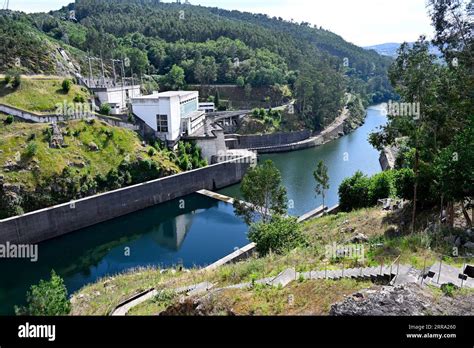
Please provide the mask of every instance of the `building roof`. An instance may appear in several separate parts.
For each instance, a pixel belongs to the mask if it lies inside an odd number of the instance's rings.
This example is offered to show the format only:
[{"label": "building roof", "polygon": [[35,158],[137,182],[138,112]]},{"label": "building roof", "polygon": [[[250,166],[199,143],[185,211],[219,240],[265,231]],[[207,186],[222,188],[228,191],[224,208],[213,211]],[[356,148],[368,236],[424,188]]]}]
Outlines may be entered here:
[{"label": "building roof", "polygon": [[164,92],[158,93],[158,97],[166,98],[179,96],[180,97],[186,96],[188,95],[197,93],[197,91],[166,91],[168,92]]}]

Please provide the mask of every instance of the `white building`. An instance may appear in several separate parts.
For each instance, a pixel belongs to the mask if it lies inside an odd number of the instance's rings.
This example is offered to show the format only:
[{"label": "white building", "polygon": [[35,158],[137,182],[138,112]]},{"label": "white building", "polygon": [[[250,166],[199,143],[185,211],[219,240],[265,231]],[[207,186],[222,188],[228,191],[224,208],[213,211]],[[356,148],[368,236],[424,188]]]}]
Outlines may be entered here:
[{"label": "white building", "polygon": [[101,104],[109,104],[111,108],[111,114],[116,114],[114,115],[125,113],[127,112],[127,106],[131,98],[139,97],[141,94],[140,85],[136,85],[132,86],[127,86],[96,88],[92,90],[99,100]]},{"label": "white building", "polygon": [[141,86],[130,82],[118,83],[112,79],[104,78],[95,79],[83,78],[84,83],[94,94],[99,100],[100,104],[109,104],[111,108],[111,114],[117,115],[118,114],[124,114],[128,112],[128,106],[131,98],[139,97],[141,94]]},{"label": "white building", "polygon": [[135,97],[131,99],[133,113],[155,132],[156,136],[172,146],[179,140],[181,136],[191,136],[204,126],[205,120],[205,112],[198,110],[198,101],[199,95],[197,91],[170,91],[161,93],[155,92],[150,95]]},{"label": "white building", "polygon": [[199,103],[198,110],[206,112],[206,113],[215,112],[215,104],[211,102],[201,102],[203,103]]}]

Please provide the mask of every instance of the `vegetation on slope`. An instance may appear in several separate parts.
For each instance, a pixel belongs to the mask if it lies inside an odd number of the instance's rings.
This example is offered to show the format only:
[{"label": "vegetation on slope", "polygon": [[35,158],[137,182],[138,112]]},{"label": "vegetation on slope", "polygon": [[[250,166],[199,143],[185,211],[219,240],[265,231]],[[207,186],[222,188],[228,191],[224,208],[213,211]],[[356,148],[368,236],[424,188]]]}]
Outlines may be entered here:
[{"label": "vegetation on slope", "polygon": [[[297,24],[266,16],[197,6],[163,3],[157,1],[79,0],[58,11],[33,15],[5,12],[3,25],[8,26],[13,15],[20,26],[16,31],[29,31],[39,37],[48,37],[46,41],[63,47],[81,65],[83,74],[88,75],[89,68],[84,58],[85,52],[105,58],[106,75],[113,76],[110,59],[130,58],[130,66],[125,68],[127,76],[144,77],[145,90],[183,88],[187,84],[197,83],[206,86],[214,83],[227,84],[237,84],[243,90],[262,87],[288,88],[297,100],[296,112],[309,128],[316,130],[331,122],[340,112],[344,104],[344,92],[362,95],[364,102],[377,102],[392,96],[386,73],[391,60],[346,42],[338,36],[321,28],[311,27],[306,23]],[[73,8],[76,12],[77,23],[66,19]],[[96,75],[101,68],[94,63],[93,71]],[[41,49],[29,43],[29,50]],[[37,68],[26,66],[32,72],[38,72]],[[18,48],[23,45],[19,39]],[[349,65],[343,65],[347,58]]]},{"label": "vegetation on slope", "polygon": [[62,88],[63,79],[55,78],[31,78],[23,76],[19,87],[14,89],[11,85],[7,85],[5,81],[0,82],[0,103],[8,105],[22,109],[39,113],[48,113],[50,114],[55,112],[58,104],[62,105],[71,103],[77,100],[88,101],[89,95],[88,90],[77,85],[73,85],[67,94]]},{"label": "vegetation on slope", "polygon": [[454,205],[460,203],[467,224],[472,227],[472,218],[469,214],[474,194],[474,118],[472,112],[474,108],[474,99],[472,93],[474,89],[473,51],[474,45],[474,26],[469,16],[473,6],[466,1],[454,0],[446,1],[430,0],[432,22],[435,29],[435,37],[433,41],[441,51],[445,64],[440,64],[438,58],[430,53],[430,43],[422,36],[413,46],[405,43],[401,46],[398,56],[390,71],[390,80],[406,105],[418,105],[421,114],[389,111],[388,123],[381,131],[371,135],[371,143],[381,150],[385,146],[396,146],[399,139],[403,139],[404,146],[400,150],[397,166],[406,170],[409,174],[407,178],[412,187],[410,198],[413,202],[412,226],[415,224],[417,209],[438,205],[440,210],[440,220],[445,216],[452,227],[454,220]]},{"label": "vegetation on slope", "polygon": [[85,121],[71,121],[58,124],[65,143],[58,147],[51,147],[53,132],[50,125],[15,122],[9,124],[8,117],[0,115],[0,218],[11,216],[88,196],[98,193],[158,178],[190,169],[202,167],[207,164],[201,158],[200,149],[192,144],[180,144],[176,153],[163,148],[158,143],[153,146],[144,144],[135,132],[121,128],[110,126],[104,122],[95,120]]},{"label": "vegetation on slope", "polygon": [[[302,228],[309,243],[283,254],[271,253],[262,257],[256,257],[234,264],[225,265],[215,270],[204,272],[199,269],[193,269],[188,272],[171,271],[163,272],[159,269],[152,268],[132,270],[126,273],[110,276],[84,287],[73,295],[72,315],[106,315],[122,301],[142,291],[153,287],[165,290],[207,281],[213,283],[217,288],[256,280],[277,275],[286,269],[295,267],[297,271],[302,272],[312,270],[341,269],[343,261],[346,268],[360,266],[365,267],[390,264],[401,254],[401,263],[408,264],[420,269],[433,263],[447,250],[448,244],[443,240],[452,233],[445,229],[439,236],[425,234],[421,225],[418,234],[412,235],[407,232],[394,233],[394,229],[400,228],[403,221],[409,221],[409,210],[403,212],[403,218],[396,214],[384,211],[379,208],[369,208],[346,213],[341,213],[311,220],[303,224]],[[287,315],[291,314],[328,315],[330,304],[342,300],[345,295],[374,286],[372,282],[351,280],[333,281],[329,280],[307,281],[297,280],[285,288],[274,288],[257,285],[249,289],[223,291],[213,297],[215,302],[239,315]],[[360,264],[357,260],[340,258],[328,259],[325,253],[326,246],[335,244],[344,245],[357,233],[365,234],[370,239],[363,243],[366,252],[364,262]],[[152,299],[133,309],[130,315],[153,315],[178,302],[180,296],[167,295]],[[445,257],[444,262],[459,267],[463,266],[455,259]],[[294,304],[290,305],[288,301],[289,294],[294,296]],[[427,212],[424,217],[428,218],[432,213]],[[213,314],[229,314],[224,311]]]}]

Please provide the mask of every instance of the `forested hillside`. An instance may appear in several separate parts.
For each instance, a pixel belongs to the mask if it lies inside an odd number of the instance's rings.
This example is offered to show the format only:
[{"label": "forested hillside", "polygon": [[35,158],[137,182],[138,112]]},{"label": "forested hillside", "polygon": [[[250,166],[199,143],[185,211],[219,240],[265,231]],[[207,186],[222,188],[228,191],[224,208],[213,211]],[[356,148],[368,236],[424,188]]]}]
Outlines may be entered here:
[{"label": "forested hillside", "polygon": [[[161,3],[157,0],[77,0],[76,2],[50,14],[16,15],[15,22],[23,24],[20,29],[34,31],[39,36],[46,34],[52,42],[58,42],[78,61],[84,75],[89,75],[84,52],[104,59],[108,74],[112,76],[111,59],[129,58],[131,64],[126,69],[126,76],[144,77],[148,89],[160,88],[161,90],[183,88],[186,84],[236,84],[245,88],[250,96],[252,88],[264,86],[288,86],[296,100],[297,112],[309,127],[317,130],[336,117],[344,103],[344,94],[348,91],[359,94],[368,102],[378,102],[391,97],[392,93],[387,77],[387,70],[392,60],[348,43],[338,36],[321,28],[312,27],[307,23],[293,23],[263,15],[181,4]],[[33,50],[39,45],[19,40],[14,49]],[[4,11],[0,24],[9,28],[12,14]],[[11,57],[5,53],[2,70],[12,66]],[[76,21],[67,20],[70,10],[75,10]],[[5,36],[10,29],[1,28]],[[33,72],[39,69],[28,69]]]}]

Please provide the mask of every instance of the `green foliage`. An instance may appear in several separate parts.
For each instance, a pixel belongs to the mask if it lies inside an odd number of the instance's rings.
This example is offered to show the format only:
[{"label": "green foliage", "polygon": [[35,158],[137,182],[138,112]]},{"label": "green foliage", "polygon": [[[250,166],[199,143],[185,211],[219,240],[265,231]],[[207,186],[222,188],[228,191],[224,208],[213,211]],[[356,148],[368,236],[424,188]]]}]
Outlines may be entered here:
[{"label": "green foliage", "polygon": [[73,84],[71,80],[69,79],[64,79],[61,85],[62,87],[63,92],[67,94],[70,91]]},{"label": "green foliage", "polygon": [[76,94],[73,99],[73,102],[78,103],[84,103],[85,101],[85,99],[83,95]]},{"label": "green foliage", "polygon": [[165,75],[162,79],[162,83],[165,88],[165,89],[176,90],[183,89],[186,83],[185,80],[185,73],[183,69],[179,66],[175,64],[172,67],[168,74]]},{"label": "green foliage", "polygon": [[360,171],[357,171],[352,177],[344,179],[339,188],[339,198],[341,210],[346,211],[363,208],[368,206],[369,202],[369,191],[370,179]]},{"label": "green foliage", "polygon": [[236,83],[239,87],[243,88],[245,85],[245,81],[244,77],[240,76],[239,76],[236,81]]},{"label": "green foliage", "polygon": [[19,308],[15,308],[17,315],[42,316],[55,316],[68,315],[70,311],[71,307],[70,301],[68,300],[66,287],[65,287],[63,279],[52,270],[51,273],[51,278],[49,281],[41,280],[38,285],[32,285],[27,294],[27,303],[26,307]]},{"label": "green foliage", "polygon": [[33,157],[37,154],[38,146],[36,142],[34,141],[30,141],[27,146],[24,153],[27,158],[29,158]]},{"label": "green foliage", "polygon": [[378,200],[381,199],[392,197],[396,195],[394,181],[394,171],[387,171],[380,173],[373,176],[370,179],[368,194],[368,203],[370,207],[376,205]]},{"label": "green foliage", "polygon": [[408,168],[404,168],[394,172],[394,185],[397,196],[404,199],[413,199],[413,188],[415,177],[413,170]]},{"label": "green foliage", "polygon": [[[285,96],[297,97],[296,111],[311,128],[318,129],[332,121],[343,107],[343,96],[346,91],[364,96],[364,100],[378,102],[389,98],[392,94],[386,73],[391,60],[346,42],[339,36],[321,28],[313,27],[305,23],[292,23],[278,18],[226,10],[194,6],[188,7],[186,11],[186,20],[181,20],[177,14],[182,5],[152,1],[132,0],[127,2],[120,0],[78,0],[74,6],[79,23],[63,21],[64,11],[31,15],[15,14],[14,19],[4,16],[0,26],[4,31],[6,47],[14,47],[16,55],[23,50],[28,52],[27,69],[48,71],[55,68],[50,59],[54,47],[43,53],[41,43],[48,35],[54,44],[59,40],[69,44],[64,48],[86,68],[85,51],[97,56],[102,55],[106,60],[130,58],[130,67],[126,67],[127,76],[135,75],[138,79],[145,74],[156,76],[161,88],[178,89],[187,84],[235,84],[245,88],[246,95],[250,97],[253,87],[268,86],[286,86]],[[350,69],[342,68],[342,62],[345,57],[349,58]],[[38,58],[29,52],[38,51]]]},{"label": "green foliage", "polygon": [[110,115],[111,110],[111,106],[107,103],[103,103],[100,107],[99,112],[100,114],[108,116],[109,115]]},{"label": "green foliage", "polygon": [[17,88],[21,85],[22,80],[21,79],[21,75],[18,71],[14,73],[12,78],[11,81],[11,86],[16,89]]},{"label": "green foliage", "polygon": [[251,241],[257,244],[257,250],[262,257],[270,252],[281,254],[300,246],[304,245],[306,241],[301,229],[301,226],[294,217],[287,218],[279,215],[274,215],[269,223],[259,222],[251,224],[248,236]]},{"label": "green foliage", "polygon": [[242,180],[241,189],[243,198],[243,202],[236,200],[234,206],[236,215],[241,216],[248,225],[260,219],[263,223],[269,222],[272,215],[284,215],[287,210],[287,203],[286,190],[282,185],[280,173],[271,160],[267,160],[264,164],[249,169]]},{"label": "green foliage", "polygon": [[447,148],[443,149],[435,161],[435,174],[437,187],[437,191],[443,194],[446,200],[463,201],[467,200],[474,195],[474,116],[473,115],[466,126],[460,133],[456,135],[452,143]]},{"label": "green foliage", "polygon": [[206,160],[202,158],[201,149],[197,146],[195,142],[178,142],[178,148],[176,152],[176,158],[175,163],[184,171],[201,168],[207,166],[208,164]]},{"label": "green foliage", "polygon": [[328,169],[326,165],[325,165],[323,161],[319,161],[316,169],[313,173],[313,176],[316,182],[315,191],[316,195],[322,195],[323,205],[324,207],[325,205],[325,201],[326,191],[330,188],[329,181]]},{"label": "green foliage", "polygon": [[14,117],[11,115],[7,115],[6,119],[5,119],[4,123],[8,125],[12,124],[14,121]]},{"label": "green foliage", "polygon": [[441,287],[441,289],[444,295],[449,297],[453,297],[456,290],[456,286],[454,284],[448,283],[450,284],[443,284]]},{"label": "green foliage", "polygon": [[[397,166],[408,168],[396,176],[396,186],[401,196],[414,200],[412,225],[415,224],[417,206],[431,205],[441,202],[452,207],[454,202],[461,202],[465,213],[465,201],[472,199],[473,193],[472,170],[474,163],[472,152],[473,125],[472,114],[474,107],[474,99],[470,91],[474,90],[474,81],[472,73],[472,46],[474,41],[473,26],[469,14],[473,7],[468,7],[468,2],[456,0],[429,0],[429,12],[435,32],[433,42],[442,53],[444,63],[440,64],[439,59],[430,53],[430,42],[423,36],[413,45],[404,44],[400,47],[397,58],[390,70],[390,81],[405,103],[420,103],[422,118],[414,119],[413,115],[397,116],[389,116],[389,122],[382,130],[371,137],[371,142],[380,149],[387,145],[397,145],[398,139],[403,139],[404,144],[397,159]],[[450,224],[454,221],[454,209],[448,209]],[[468,214],[464,214],[468,225],[472,224]]]}]

